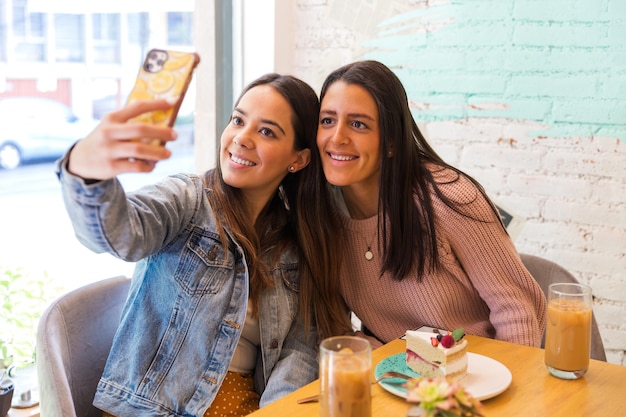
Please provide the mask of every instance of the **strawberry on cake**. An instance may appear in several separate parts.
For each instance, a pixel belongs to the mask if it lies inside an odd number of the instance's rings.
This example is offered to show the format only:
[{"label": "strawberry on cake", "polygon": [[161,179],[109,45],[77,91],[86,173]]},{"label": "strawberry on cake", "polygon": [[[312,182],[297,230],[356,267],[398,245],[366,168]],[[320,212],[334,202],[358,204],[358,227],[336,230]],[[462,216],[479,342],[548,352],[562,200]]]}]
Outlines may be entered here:
[{"label": "strawberry on cake", "polygon": [[454,380],[458,380],[464,377],[467,372],[467,341],[463,338],[464,334],[463,329],[456,329],[455,331],[445,334],[417,331],[406,331],[406,361],[408,366],[423,377],[448,376]]}]

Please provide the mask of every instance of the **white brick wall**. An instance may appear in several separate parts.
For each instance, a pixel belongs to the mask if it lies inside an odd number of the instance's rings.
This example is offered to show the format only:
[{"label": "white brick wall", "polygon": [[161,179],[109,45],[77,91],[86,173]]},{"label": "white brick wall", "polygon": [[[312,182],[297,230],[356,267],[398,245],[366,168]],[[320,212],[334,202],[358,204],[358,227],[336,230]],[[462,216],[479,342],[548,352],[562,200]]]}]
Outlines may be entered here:
[{"label": "white brick wall", "polygon": [[[536,136],[532,132],[546,129],[541,120],[467,117],[461,120],[438,120],[420,123],[423,132],[444,158],[477,178],[497,201],[525,218],[526,222],[516,240],[518,251],[542,256],[561,264],[583,282],[592,285],[596,300],[594,308],[610,363],[626,364],[626,138],[588,136],[584,131],[575,137]],[[496,24],[486,18],[497,8],[509,10],[516,19],[526,19],[512,39],[529,43],[526,60],[548,60],[562,63],[562,72],[551,74],[521,73],[507,76],[499,74],[472,83],[496,94],[504,88],[523,94],[527,85],[539,85],[543,94],[550,96],[568,86],[571,96],[560,94],[558,103],[535,106],[537,115],[546,114],[550,121],[571,118],[569,103],[581,107],[580,94],[588,96],[589,120],[626,121],[626,102],[620,100],[626,90],[626,60],[623,53],[609,56],[594,45],[606,46],[625,33],[626,6],[624,0],[583,0],[575,4],[584,12],[586,21],[559,22],[564,26],[570,25],[581,36],[573,37],[582,53],[575,57],[564,54],[560,39],[551,39],[554,49],[548,47],[541,18],[561,19],[563,7],[571,7],[571,2],[554,0],[555,8],[549,8],[543,2],[540,10],[520,0],[481,1],[477,3],[484,11],[487,24]],[[297,49],[294,56],[295,73],[319,90],[326,75],[340,65],[363,58],[369,52],[363,41],[374,38],[383,31],[379,24],[401,13],[426,8],[446,1],[396,0],[298,0],[295,20]],[[601,58],[612,64],[603,80],[571,70],[584,69]],[[456,60],[469,66],[482,64],[471,61],[472,48],[467,46],[443,61],[451,68]],[[594,96],[613,90],[616,98],[609,103],[594,102]],[[477,100],[471,103],[488,109],[498,105]],[[424,97],[411,97],[415,109],[423,105]],[[480,42],[490,42],[488,25]],[[384,52],[380,52],[380,61],[385,62]],[[460,94],[469,93],[461,90],[448,93]],[[443,77],[449,68],[441,68]]]}]

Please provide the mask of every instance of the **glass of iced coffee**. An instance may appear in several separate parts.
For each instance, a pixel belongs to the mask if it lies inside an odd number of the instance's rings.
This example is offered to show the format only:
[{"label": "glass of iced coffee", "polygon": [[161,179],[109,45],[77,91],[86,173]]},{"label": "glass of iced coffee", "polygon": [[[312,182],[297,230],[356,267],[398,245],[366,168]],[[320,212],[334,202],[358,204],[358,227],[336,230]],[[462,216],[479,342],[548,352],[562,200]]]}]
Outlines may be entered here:
[{"label": "glass of iced coffee", "polygon": [[577,379],[582,377],[589,367],[592,311],[592,297],[591,288],[587,285],[571,283],[557,283],[550,285],[548,295],[548,308],[545,347],[545,363],[551,375],[564,379]]},{"label": "glass of iced coffee", "polygon": [[371,345],[366,339],[353,336],[338,336],[325,339],[320,346],[320,417],[371,417]]}]

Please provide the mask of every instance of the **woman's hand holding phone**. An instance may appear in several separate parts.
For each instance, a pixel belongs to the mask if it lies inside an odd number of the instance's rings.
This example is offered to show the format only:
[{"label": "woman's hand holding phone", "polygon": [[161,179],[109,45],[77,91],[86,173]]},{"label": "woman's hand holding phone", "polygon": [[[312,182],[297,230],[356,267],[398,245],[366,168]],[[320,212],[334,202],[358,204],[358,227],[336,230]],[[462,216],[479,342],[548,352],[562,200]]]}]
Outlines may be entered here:
[{"label": "woman's hand holding phone", "polygon": [[76,143],[69,156],[68,169],[71,173],[85,179],[94,180],[104,180],[112,178],[122,173],[139,172],[152,172],[157,162],[169,158],[172,153],[158,142],[165,143],[176,139],[177,135],[173,129],[166,125],[157,125],[150,123],[144,123],[130,120],[149,112],[169,110],[173,105],[170,100],[161,100],[136,101],[119,110],[110,113],[104,116],[101,122],[88,136]]},{"label": "woman's hand holding phone", "polygon": [[109,113],[89,136],[77,143],[70,153],[68,167],[70,172],[85,179],[96,180],[104,180],[112,178],[122,173],[135,172],[151,172],[158,161],[169,158],[171,152],[164,147],[166,142],[176,139],[176,134],[172,128],[196,67],[201,59],[196,53],[153,49],[147,53],[128,98],[126,106],[120,110]]}]

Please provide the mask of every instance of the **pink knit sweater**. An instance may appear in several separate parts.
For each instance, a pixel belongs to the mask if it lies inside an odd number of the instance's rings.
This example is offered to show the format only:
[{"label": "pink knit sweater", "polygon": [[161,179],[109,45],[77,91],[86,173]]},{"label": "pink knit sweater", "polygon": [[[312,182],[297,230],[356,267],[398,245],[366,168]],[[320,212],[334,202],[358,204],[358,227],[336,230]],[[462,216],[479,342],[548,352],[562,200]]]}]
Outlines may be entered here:
[{"label": "pink knit sweater", "polygon": [[[543,292],[522,263],[514,244],[500,226],[487,201],[481,197],[475,198],[479,193],[470,181],[464,178],[442,188],[447,195],[454,196],[455,201],[473,202],[463,207],[475,218],[494,220],[488,223],[475,221],[462,216],[448,207],[433,194],[438,232],[438,248],[442,268],[434,273],[428,274],[419,283],[413,275],[397,282],[388,273],[380,277],[381,259],[376,239],[378,216],[363,220],[354,220],[348,216],[342,201],[337,202],[343,209],[336,208],[335,212],[342,220],[347,232],[346,256],[341,279],[341,292],[349,307],[370,331],[385,343],[401,336],[409,329],[415,329],[423,325],[452,330],[461,327],[468,333],[533,346],[539,347],[546,321],[546,302]],[[374,258],[369,262],[364,256],[370,241]]]}]

